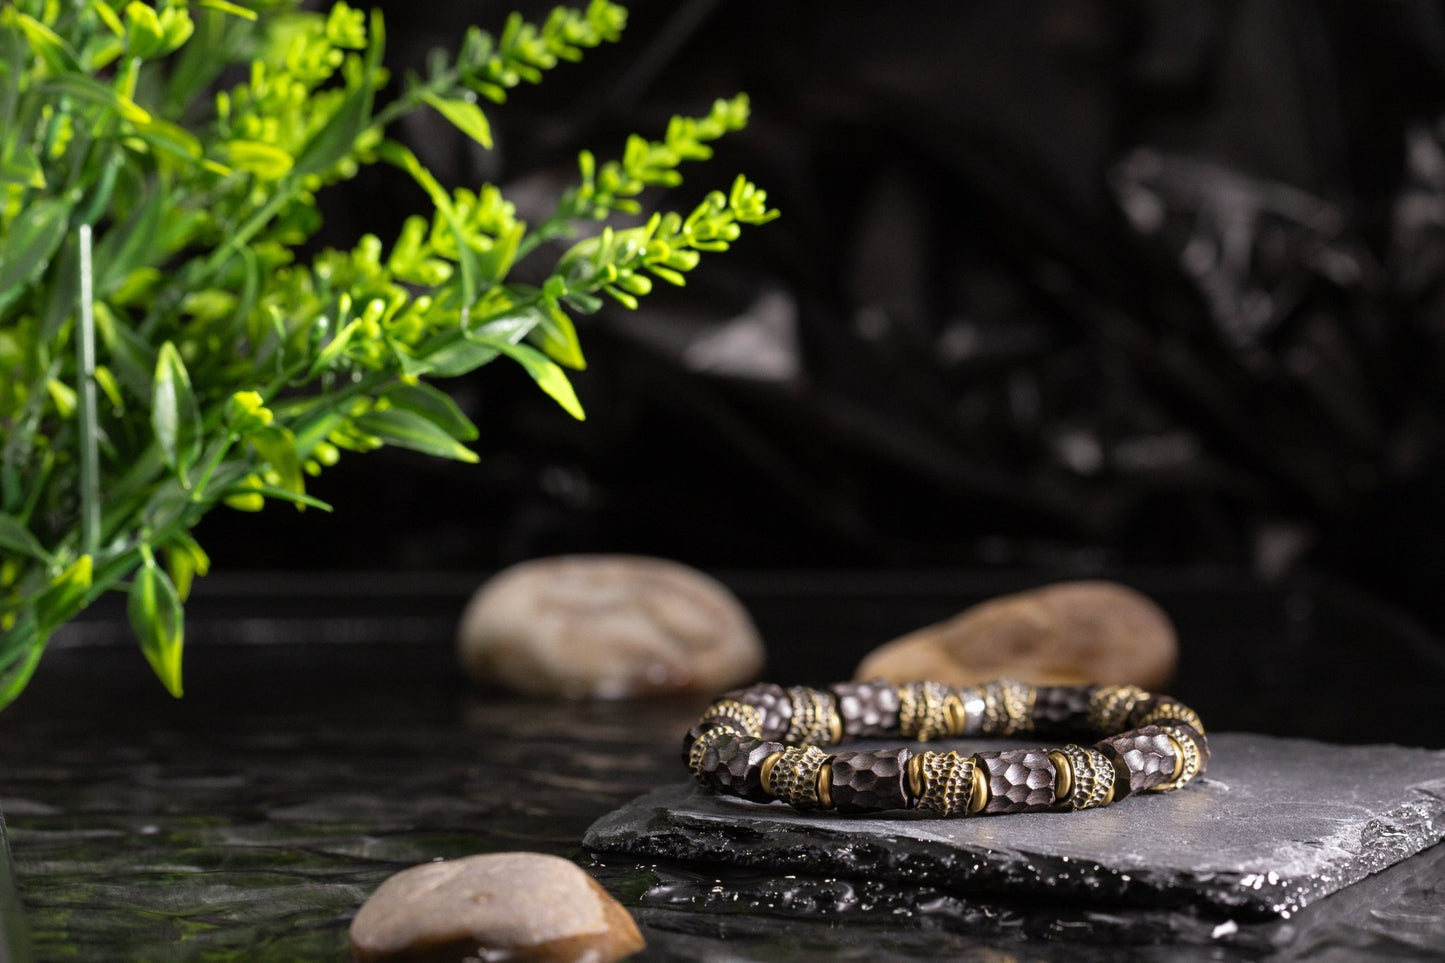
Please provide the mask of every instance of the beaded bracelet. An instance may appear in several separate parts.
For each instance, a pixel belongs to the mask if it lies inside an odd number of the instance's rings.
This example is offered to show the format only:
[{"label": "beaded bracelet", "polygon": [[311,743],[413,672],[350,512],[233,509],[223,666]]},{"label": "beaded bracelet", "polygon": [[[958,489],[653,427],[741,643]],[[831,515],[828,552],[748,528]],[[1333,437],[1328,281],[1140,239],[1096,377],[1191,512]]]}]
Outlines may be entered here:
[{"label": "beaded bracelet", "polygon": [[[683,760],[706,789],[758,802],[781,801],[797,809],[858,813],[911,808],[937,816],[1094,809],[1142,791],[1179,789],[1204,770],[1211,755],[1198,714],[1173,698],[1126,685],[1037,686],[1004,679],[976,687],[955,687],[925,680],[901,685],[880,681],[836,683],[825,690],[760,684],[725,694],[712,704],[683,740]],[[1093,745],[978,752],[972,755],[896,748],[828,753],[821,748],[845,740],[900,736],[920,741],[971,736],[1016,736],[1031,733],[1090,733],[1107,736]]]}]

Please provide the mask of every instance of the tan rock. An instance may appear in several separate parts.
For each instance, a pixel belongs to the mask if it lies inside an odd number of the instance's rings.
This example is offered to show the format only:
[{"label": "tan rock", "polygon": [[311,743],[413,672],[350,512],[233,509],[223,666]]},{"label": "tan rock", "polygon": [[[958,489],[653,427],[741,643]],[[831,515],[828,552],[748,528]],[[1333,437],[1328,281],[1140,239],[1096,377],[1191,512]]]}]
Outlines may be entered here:
[{"label": "tan rock", "polygon": [[509,852],[418,865],[388,878],[362,907],[349,928],[352,959],[361,963],[410,960],[441,961],[476,959],[607,963],[637,952],[646,945],[629,913],[584,871],[566,859],[537,853]]},{"label": "tan rock", "polygon": [[545,558],[512,566],[486,583],[472,599],[462,618],[458,636],[459,656],[468,673],[480,682],[538,696],[578,698],[622,698],[672,692],[718,692],[752,679],[760,672],[764,657],[763,645],[744,608],[727,588],[704,574],[679,563],[647,557],[598,555]]},{"label": "tan rock", "polygon": [[958,685],[1009,677],[1040,684],[1131,683],[1153,690],[1167,685],[1177,665],[1177,637],[1169,617],[1146,596],[1125,586],[1107,581],[1081,581],[1055,584],[983,602],[946,621],[926,627],[882,645],[863,659],[854,676],[859,679],[882,678],[900,682],[926,679]]}]

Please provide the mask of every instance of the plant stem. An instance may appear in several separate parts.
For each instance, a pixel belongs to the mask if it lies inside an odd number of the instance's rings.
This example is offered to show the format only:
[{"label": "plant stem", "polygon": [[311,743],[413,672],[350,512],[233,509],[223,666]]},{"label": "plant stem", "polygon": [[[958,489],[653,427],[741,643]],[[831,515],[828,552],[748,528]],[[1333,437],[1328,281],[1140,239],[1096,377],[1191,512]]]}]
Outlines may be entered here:
[{"label": "plant stem", "polygon": [[77,373],[80,461],[81,477],[82,541],[84,554],[94,555],[98,547],[100,528],[100,500],[96,387],[95,382],[95,326],[93,308],[92,228],[88,223],[79,227],[80,279],[77,349]]}]

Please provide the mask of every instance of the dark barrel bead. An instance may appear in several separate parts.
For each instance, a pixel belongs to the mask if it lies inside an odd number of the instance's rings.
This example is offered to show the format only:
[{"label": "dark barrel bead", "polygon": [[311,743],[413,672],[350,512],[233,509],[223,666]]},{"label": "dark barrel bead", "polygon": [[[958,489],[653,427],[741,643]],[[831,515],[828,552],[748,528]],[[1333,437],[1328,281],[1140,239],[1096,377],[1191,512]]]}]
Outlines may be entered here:
[{"label": "dark barrel bead", "polygon": [[990,794],[983,813],[1010,813],[1043,811],[1056,808],[1055,797],[1056,770],[1045,749],[1030,749],[978,753],[976,757],[985,771]]},{"label": "dark barrel bead", "polygon": [[727,794],[758,802],[770,802],[773,797],[764,788],[762,782],[762,762],[775,752],[781,752],[784,747],[779,743],[729,735],[718,738],[703,754],[698,779],[705,787],[715,792]]},{"label": "dark barrel bead", "polygon": [[734,690],[724,694],[720,699],[732,699],[752,706],[758,709],[762,715],[762,738],[767,739],[779,739],[787,732],[792,716],[792,706],[787,690],[776,684],[760,683],[742,689]]},{"label": "dark barrel bead", "polygon": [[906,765],[912,753],[907,747],[866,751],[845,751],[835,753],[831,760],[831,798],[834,809],[841,813],[856,813],[909,808],[909,800],[906,785]]},{"label": "dark barrel bead", "polygon": [[1174,750],[1167,735],[1160,727],[1152,725],[1101,740],[1095,747],[1108,757],[1116,769],[1115,800],[1121,799],[1133,793],[1140,792],[1168,782],[1174,772],[1176,761]]},{"label": "dark barrel bead", "polygon": [[864,682],[846,682],[834,684],[828,687],[836,699],[842,722],[843,738],[848,740],[897,735],[900,705],[897,687],[884,679]]},{"label": "dark barrel bead", "polygon": [[1090,730],[1089,701],[1095,686],[1038,686],[1032,713],[1035,731],[1062,734],[1084,732]]}]

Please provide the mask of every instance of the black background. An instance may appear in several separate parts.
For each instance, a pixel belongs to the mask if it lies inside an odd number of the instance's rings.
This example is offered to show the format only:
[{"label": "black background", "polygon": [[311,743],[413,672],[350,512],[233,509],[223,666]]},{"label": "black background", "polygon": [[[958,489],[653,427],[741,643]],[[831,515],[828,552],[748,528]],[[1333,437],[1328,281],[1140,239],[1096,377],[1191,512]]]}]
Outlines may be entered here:
[{"label": "black background", "polygon": [[[742,170],[766,189],[784,217],[747,233],[731,253],[706,259],[684,291],[656,293],[634,314],[614,305],[578,324],[590,367],[573,379],[590,418],[576,424],[505,361],[446,386],[481,427],[476,467],[390,450],[345,458],[312,485],[335,515],[272,506],[258,516],[217,511],[198,533],[219,569],[480,570],[558,551],[644,551],[711,568],[1041,567],[1053,571],[1171,567],[1224,569],[1274,580],[1302,569],[1333,571],[1443,628],[1441,531],[1445,235],[1445,15],[1435,3],[1175,2],[908,3],[651,0],[634,4],[626,37],[491,110],[498,149],[486,154],[431,115],[397,130],[447,184],[499,183],[533,221],[574,173],[580,147],[616,157],[628,131],[660,136],[671,113],[702,114],[714,98],[749,91],[755,119],[657,203],[686,210]],[[369,230],[387,240],[425,199],[397,170],[376,168],[327,197],[327,241],[347,245]],[[399,75],[437,45],[454,49],[467,23],[498,29],[510,3],[388,3],[389,63]],[[542,251],[522,271],[541,272],[557,251]],[[718,338],[745,345],[719,361]]]}]

